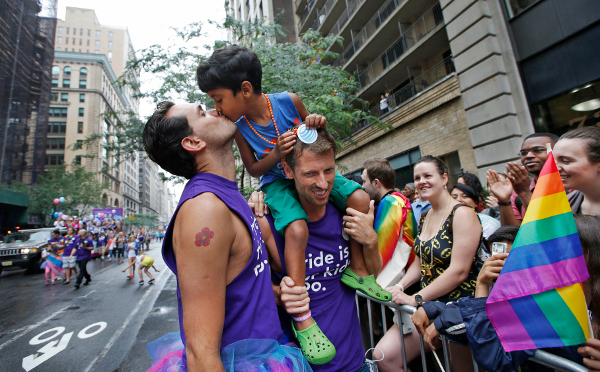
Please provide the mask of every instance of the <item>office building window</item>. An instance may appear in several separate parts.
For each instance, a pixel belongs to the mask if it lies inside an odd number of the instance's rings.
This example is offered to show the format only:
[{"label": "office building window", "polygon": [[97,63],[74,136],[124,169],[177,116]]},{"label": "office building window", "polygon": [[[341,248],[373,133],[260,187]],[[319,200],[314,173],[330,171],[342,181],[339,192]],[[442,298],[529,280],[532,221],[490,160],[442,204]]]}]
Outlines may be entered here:
[{"label": "office building window", "polygon": [[66,33],[68,36],[69,32],[69,27],[67,27],[66,29]]},{"label": "office building window", "polygon": [[91,31],[89,28],[87,31],[87,35],[89,38]]},{"label": "office building window", "polygon": [[61,93],[61,101],[65,102],[68,101],[68,93]]},{"label": "office building window", "polygon": [[85,102],[85,94],[81,93],[83,94],[80,94],[79,98],[79,102]]},{"label": "office building window", "polygon": [[109,33],[109,39],[112,39],[113,37],[113,33],[111,30]]},{"label": "office building window", "polygon": [[67,133],[66,132],[66,123],[64,122],[49,122],[48,125],[48,133],[61,134]]},{"label": "office building window", "polygon": [[66,117],[67,115],[67,108],[49,108],[49,116],[58,117]]},{"label": "office building window", "polygon": [[83,140],[77,140],[75,146],[76,149],[81,149],[83,145]]},{"label": "office building window", "polygon": [[87,46],[90,46],[90,40],[88,39],[86,43]]},{"label": "office building window", "polygon": [[58,34],[63,34],[63,27],[58,27]]},{"label": "office building window", "polygon": [[79,116],[82,117],[84,116],[84,108],[79,108]]},{"label": "office building window", "polygon": [[47,141],[47,149],[64,149],[65,147],[65,139],[63,138],[48,138]]},{"label": "office building window", "polygon": [[63,74],[66,75],[70,75],[72,70],[70,66],[65,66],[63,70]]},{"label": "office building window", "polygon": [[101,33],[99,30],[96,30],[96,37],[100,37]]},{"label": "office building window", "polygon": [[85,89],[87,85],[87,81],[85,80],[80,80],[79,83],[79,88]]},{"label": "office building window", "polygon": [[62,37],[58,37],[57,39],[57,43],[60,44],[62,44],[63,38]]},{"label": "office building window", "polygon": [[76,45],[76,38],[73,38],[72,40],[72,44],[75,45]]},{"label": "office building window", "polygon": [[59,80],[55,78],[53,78],[52,81],[52,87],[58,87]]},{"label": "office building window", "polygon": [[70,79],[63,79],[63,87],[68,88],[70,87]]},{"label": "office building window", "polygon": [[82,52],[81,48],[77,51],[80,53]]},{"label": "office building window", "polygon": [[112,51],[109,51],[108,53],[108,57],[109,59],[112,58],[113,54]]},{"label": "office building window", "polygon": [[80,70],[80,75],[87,75],[88,71],[87,68],[83,67]]},{"label": "office building window", "polygon": [[512,18],[526,9],[534,3],[535,3],[539,0],[505,0],[506,5],[509,18]]},{"label": "office building window", "polygon": [[53,66],[52,69],[52,75],[59,75],[60,73],[60,67],[58,66]]},{"label": "office building window", "polygon": [[68,44],[69,42],[69,38],[67,37],[65,37],[65,44]]},{"label": "office building window", "polygon": [[112,48],[113,44],[112,41],[109,41],[108,43],[108,47],[111,48]]},{"label": "office building window", "polygon": [[99,54],[99,51],[97,50],[93,51],[96,53],[94,54]]},{"label": "office building window", "polygon": [[95,41],[95,46],[98,47],[100,46],[100,41],[98,40]]},{"label": "office building window", "polygon": [[79,42],[80,47],[82,44],[82,40],[80,37]]},{"label": "office building window", "polygon": [[58,101],[58,93],[54,92],[51,92],[51,101]]},{"label": "office building window", "polygon": [[61,51],[62,50],[61,47],[57,47],[57,51]]},{"label": "office building window", "polygon": [[51,155],[46,155],[46,165],[62,165],[64,161],[64,154],[55,154]]},{"label": "office building window", "polygon": [[83,29],[80,29],[80,36],[83,36]]},{"label": "office building window", "polygon": [[83,122],[78,122],[77,129],[77,133],[83,133]]},{"label": "office building window", "polygon": [[81,155],[76,155],[74,160],[74,164],[79,165],[81,165],[81,157],[82,159]]}]

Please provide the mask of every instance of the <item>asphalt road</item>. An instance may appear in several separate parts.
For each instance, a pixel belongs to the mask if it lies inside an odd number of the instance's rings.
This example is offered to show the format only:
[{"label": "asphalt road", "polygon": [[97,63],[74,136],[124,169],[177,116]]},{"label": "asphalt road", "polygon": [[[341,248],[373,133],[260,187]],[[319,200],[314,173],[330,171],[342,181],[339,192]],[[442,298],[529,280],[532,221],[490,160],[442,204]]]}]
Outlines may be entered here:
[{"label": "asphalt road", "polygon": [[155,260],[155,266],[160,272],[151,271],[157,283],[149,286],[145,277],[145,285],[138,285],[139,276],[129,281],[121,271],[126,265],[97,259],[88,263],[88,270],[92,278],[91,284],[75,291],[73,284],[64,287],[59,281],[56,285],[45,286],[44,274],[25,275],[24,270],[1,272],[0,282],[0,371],[75,371],[79,372],[98,371],[106,372],[115,371],[131,372],[145,371],[153,364],[146,348],[146,344],[170,332],[179,332],[176,296],[176,278],[163,262],[159,243],[152,243],[149,253]]}]

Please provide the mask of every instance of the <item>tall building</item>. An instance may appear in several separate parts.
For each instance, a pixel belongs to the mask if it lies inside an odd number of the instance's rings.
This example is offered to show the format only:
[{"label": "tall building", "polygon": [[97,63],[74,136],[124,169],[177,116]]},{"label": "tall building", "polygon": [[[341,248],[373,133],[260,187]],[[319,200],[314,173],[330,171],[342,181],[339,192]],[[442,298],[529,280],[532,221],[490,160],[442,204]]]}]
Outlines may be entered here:
[{"label": "tall building", "polygon": [[[103,206],[123,207],[125,216],[139,213],[139,170],[137,154],[125,160],[116,153],[107,151],[105,146],[118,140],[114,136],[116,120],[126,120],[125,111],[138,115],[139,102],[134,96],[136,92],[128,86],[122,88],[116,82],[125,71],[127,61],[133,56],[134,50],[127,28],[101,25],[96,16],[94,10],[67,7],[65,19],[57,22],[55,40],[55,58],[52,70],[52,90],[46,149],[46,166],[65,164],[83,165],[87,171],[98,173],[98,179],[108,185],[102,196]],[[101,142],[76,151],[77,143],[94,134],[102,134]],[[138,74],[131,74],[127,78],[139,80]]]},{"label": "tall building", "polygon": [[48,116],[48,105],[50,98],[50,71],[52,67],[54,35],[56,20],[56,0],[37,1],[33,0],[0,0],[0,183],[10,184],[14,182],[34,183],[44,170],[45,145]]},{"label": "tall building", "polygon": [[[289,0],[230,0],[227,12],[228,15],[239,21],[249,22],[257,20],[263,20],[264,22],[273,24],[277,21],[284,29],[286,36],[277,41],[280,42],[289,42],[293,43],[297,41],[297,37],[295,25],[293,1]],[[229,33],[229,40],[234,42],[232,33]]]},{"label": "tall building", "polygon": [[157,216],[157,224],[163,224],[165,220],[163,211],[167,209],[166,205],[168,202],[166,189],[167,185],[163,178],[164,176],[157,164],[150,160],[144,151],[138,152],[139,180],[139,189],[140,213],[146,215]]},{"label": "tall building", "polygon": [[351,174],[360,174],[365,160],[375,157],[387,158],[396,170],[396,186],[400,188],[412,180],[412,166],[419,157],[428,154],[438,156],[446,163],[450,171],[450,183],[454,183],[462,171],[477,172],[478,168],[467,122],[461,87],[455,69],[453,52],[450,46],[447,27],[441,3],[436,0],[350,0],[346,1],[326,0],[299,0],[294,3],[297,22],[297,32],[300,36],[311,27],[324,35],[335,34],[343,37],[343,45],[334,44],[330,50],[340,54],[339,59],[330,62],[342,68],[356,77],[360,86],[356,95],[369,103],[365,110],[391,126],[392,130],[384,130],[365,121],[354,124],[352,131],[352,138],[338,154],[337,163]]}]

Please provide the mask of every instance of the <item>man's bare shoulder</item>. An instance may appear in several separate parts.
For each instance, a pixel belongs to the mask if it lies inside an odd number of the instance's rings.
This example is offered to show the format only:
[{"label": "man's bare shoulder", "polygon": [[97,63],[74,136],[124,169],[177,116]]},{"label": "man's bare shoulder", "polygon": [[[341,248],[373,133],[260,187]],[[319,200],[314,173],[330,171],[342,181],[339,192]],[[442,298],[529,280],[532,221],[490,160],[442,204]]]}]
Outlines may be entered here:
[{"label": "man's bare shoulder", "polygon": [[213,193],[205,192],[184,202],[180,208],[178,215],[182,214],[187,217],[220,218],[231,218],[231,212],[225,203]]}]

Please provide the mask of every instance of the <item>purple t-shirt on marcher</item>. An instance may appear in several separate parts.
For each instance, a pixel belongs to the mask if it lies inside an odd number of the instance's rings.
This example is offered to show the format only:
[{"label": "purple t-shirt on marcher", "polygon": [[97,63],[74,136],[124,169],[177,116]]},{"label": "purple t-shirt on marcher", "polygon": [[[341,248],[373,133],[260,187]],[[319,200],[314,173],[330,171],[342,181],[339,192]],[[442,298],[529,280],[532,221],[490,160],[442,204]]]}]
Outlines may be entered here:
[{"label": "purple t-shirt on marcher", "polygon": [[63,256],[69,256],[71,253],[73,249],[77,249],[78,245],[78,240],[81,239],[77,236],[68,236],[68,235],[63,238],[63,240],[65,247],[64,246]]},{"label": "purple t-shirt on marcher", "polygon": [[84,245],[86,247],[93,247],[93,241],[92,239],[88,237],[87,239],[83,240],[80,238],[78,238],[80,243],[76,255],[77,253],[77,261],[80,261],[84,259],[91,259],[91,250],[84,249]]},{"label": "purple t-shirt on marcher", "polygon": [[[225,316],[221,344],[221,351],[227,346],[237,341],[248,339],[270,339],[280,341],[283,335],[278,318],[277,310],[270,278],[270,270],[265,247],[259,227],[252,211],[238,190],[237,183],[210,173],[197,173],[185,186],[180,201],[168,227],[163,245],[163,257],[168,267],[177,275],[177,266],[172,244],[173,228],[178,211],[182,204],[188,200],[206,192],[214,194],[233,212],[244,222],[252,238],[252,255],[247,265],[233,281],[226,287],[225,310]],[[183,315],[180,291],[178,282],[177,291],[180,331],[183,344],[186,345],[186,338],[183,325]],[[184,346],[183,362],[187,365],[187,361]]]},{"label": "purple t-shirt on marcher", "polygon": [[[317,221],[308,223],[309,237],[305,254],[306,264],[306,276],[305,283],[307,287],[310,299],[310,309],[313,317],[323,332],[336,347],[336,355],[332,361],[322,365],[310,365],[315,372],[357,371],[363,364],[365,360],[360,328],[355,301],[355,290],[343,285],[341,281],[342,274],[349,264],[350,258],[349,238],[347,234],[342,235],[343,214],[329,202],[323,217]],[[273,232],[282,263],[283,275],[287,275],[284,259],[284,238],[276,232],[271,216],[267,215]]]}]

